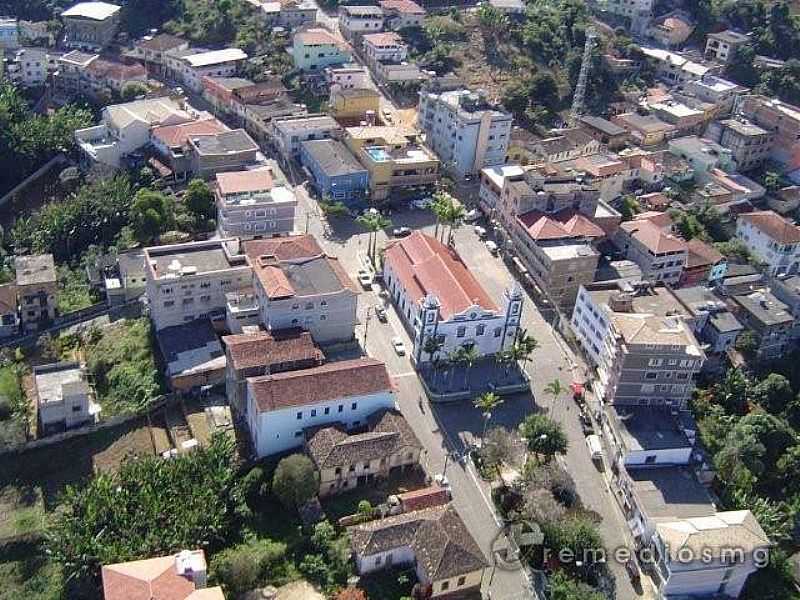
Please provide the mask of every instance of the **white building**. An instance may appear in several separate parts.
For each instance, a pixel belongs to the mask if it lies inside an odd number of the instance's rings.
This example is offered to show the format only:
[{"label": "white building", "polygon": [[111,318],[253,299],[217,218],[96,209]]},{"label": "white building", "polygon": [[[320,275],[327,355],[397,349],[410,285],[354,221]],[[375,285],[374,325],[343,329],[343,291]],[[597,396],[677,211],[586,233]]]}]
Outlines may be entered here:
[{"label": "white building", "polygon": [[342,130],[339,124],[330,116],[321,114],[299,116],[274,119],[272,123],[272,134],[273,142],[282,156],[287,160],[299,156],[302,142],[312,140],[335,138]]},{"label": "white building", "polygon": [[337,86],[342,89],[359,89],[368,88],[370,79],[368,69],[364,66],[353,63],[345,65],[326,67],[325,74],[326,81],[330,87]]},{"label": "white building", "polygon": [[247,239],[289,234],[293,231],[297,201],[295,195],[277,168],[266,168],[216,174],[217,231],[221,237],[236,237]]},{"label": "white building", "polygon": [[368,417],[378,409],[395,409],[393,385],[384,363],[371,358],[362,358],[333,362],[312,368],[254,377],[247,380],[247,419],[256,454],[259,458],[302,446],[305,440],[304,432],[306,428],[338,422],[348,429],[366,425]]},{"label": "white building", "polygon": [[[25,47],[6,51],[3,75],[15,85],[22,87],[30,87],[41,86],[47,83],[49,76],[57,71],[60,52],[52,52],[40,47]],[[0,61],[4,55],[0,49]]]},{"label": "white building", "polygon": [[499,166],[487,167],[481,171],[481,183],[479,193],[479,201],[481,210],[487,215],[494,216],[496,210],[500,209],[501,197],[505,184],[513,178],[518,179],[522,178],[525,172],[522,166],[518,165],[503,165]]},{"label": "white building", "polygon": [[[417,231],[390,246],[385,250],[383,275],[386,289],[390,294],[400,315],[412,333],[414,344],[412,356],[415,363],[425,362],[450,353],[461,347],[474,347],[480,356],[493,355],[510,347],[515,340],[522,312],[523,294],[515,284],[505,292],[502,307],[498,307],[468,269],[456,252],[432,237]],[[439,345],[439,350],[431,356],[424,351],[425,343],[433,337]]]},{"label": "white building", "polygon": [[370,63],[387,62],[400,62],[406,60],[408,56],[408,48],[399,35],[394,32],[385,32],[368,34],[363,36],[363,45],[364,53]]},{"label": "white building", "polygon": [[648,60],[656,69],[656,75],[666,82],[674,84],[678,83],[683,84],[691,80],[702,78],[708,74],[712,74],[714,70],[710,67],[694,61],[677,53],[657,48],[642,46],[641,50]]},{"label": "white building", "polygon": [[350,36],[354,34],[362,34],[378,32],[383,29],[384,16],[381,7],[374,6],[346,5],[339,7],[339,26],[345,35]]},{"label": "white building", "polygon": [[177,125],[192,121],[200,115],[192,108],[180,102],[167,98],[155,98],[108,106],[102,111],[101,124],[88,128],[76,130],[75,135],[79,147],[89,160],[113,167],[119,167],[121,159],[134,152],[138,151],[150,142],[151,128],[163,125]]},{"label": "white building", "polygon": [[15,49],[19,47],[19,31],[17,19],[12,17],[0,17],[0,49]]},{"label": "white building", "polygon": [[338,260],[325,254],[311,235],[303,235],[248,241],[244,246],[248,261],[253,270],[253,286],[259,305],[261,322],[268,331],[299,327],[310,332],[315,342],[319,344],[348,341],[353,338],[355,328],[358,290]]},{"label": "white building", "polygon": [[420,92],[418,116],[418,125],[426,135],[426,144],[437,153],[443,164],[460,177],[479,173],[484,167],[505,164],[513,119],[512,115],[488,104],[482,95],[462,89],[442,92],[428,91]]},{"label": "white building", "polygon": [[770,275],[792,274],[797,273],[800,265],[800,228],[772,211],[759,211],[740,215],[737,221],[736,235],[747,247],[750,252],[761,262],[765,263]]},{"label": "white building", "polygon": [[167,65],[173,75],[194,92],[199,93],[203,90],[202,81],[203,76],[222,77],[232,77],[237,73],[243,62],[249,57],[241,49],[235,48],[224,48],[226,49],[202,51],[192,50],[171,51],[167,53]]},{"label": "white building", "polygon": [[238,239],[223,239],[145,248],[146,287],[151,319],[156,330],[216,315],[224,316],[226,304],[226,294],[249,286],[251,282],[251,270],[244,255],[235,254],[238,250]]},{"label": "white building", "polygon": [[40,431],[45,435],[76,427],[93,421],[94,417],[90,410],[90,390],[85,371],[77,362],[61,362],[53,364],[33,367],[33,375],[36,391],[39,426]]}]

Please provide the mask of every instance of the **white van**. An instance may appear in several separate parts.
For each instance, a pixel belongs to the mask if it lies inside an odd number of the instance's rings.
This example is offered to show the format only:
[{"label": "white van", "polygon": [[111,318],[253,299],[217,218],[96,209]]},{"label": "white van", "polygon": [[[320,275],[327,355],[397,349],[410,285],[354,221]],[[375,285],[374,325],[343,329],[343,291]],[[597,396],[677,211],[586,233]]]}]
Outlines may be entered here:
[{"label": "white van", "polygon": [[591,459],[594,461],[601,461],[603,457],[602,443],[598,435],[594,434],[586,436],[585,441],[590,454]]}]

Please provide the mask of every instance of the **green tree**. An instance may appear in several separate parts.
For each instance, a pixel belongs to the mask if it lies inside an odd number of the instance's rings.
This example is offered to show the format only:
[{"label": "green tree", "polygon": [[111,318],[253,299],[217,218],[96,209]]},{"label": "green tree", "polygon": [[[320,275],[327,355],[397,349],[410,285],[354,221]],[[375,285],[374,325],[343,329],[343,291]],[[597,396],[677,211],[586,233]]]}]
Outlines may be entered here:
[{"label": "green tree", "polygon": [[568,441],[561,424],[544,415],[536,414],[527,416],[519,427],[520,435],[526,442],[529,450],[537,456],[541,455],[545,457],[545,461],[549,462],[555,454],[565,454],[568,446]]},{"label": "green tree", "polygon": [[141,188],[136,194],[131,209],[131,223],[137,240],[143,243],[150,243],[170,228],[174,217],[174,203],[172,198],[155,191]]},{"label": "green tree", "polygon": [[188,185],[183,200],[187,209],[194,219],[196,227],[201,228],[206,228],[209,222],[214,219],[216,212],[215,201],[214,196],[206,182],[201,179],[192,179]]},{"label": "green tree", "polygon": [[556,571],[550,578],[550,600],[603,600],[605,595],[586,584],[571,578],[563,571]]},{"label": "green tree", "polygon": [[485,437],[487,427],[492,415],[492,411],[501,405],[504,401],[501,397],[493,392],[485,392],[475,399],[473,403],[475,407],[481,410],[484,420],[484,425],[481,440]]},{"label": "green tree", "polygon": [[510,435],[508,431],[501,427],[493,427],[486,432],[482,438],[480,452],[480,457],[484,464],[490,466],[497,466],[504,462],[508,461],[512,456],[513,449]]},{"label": "green tree", "polygon": [[319,481],[317,473],[310,459],[303,454],[293,454],[281,460],[277,466],[273,477],[272,490],[278,499],[288,508],[297,509],[317,495],[319,488]]},{"label": "green tree", "polygon": [[775,415],[780,415],[793,400],[794,394],[790,383],[788,379],[779,373],[770,373],[767,377],[755,385],[752,392],[755,401],[769,413]]},{"label": "green tree", "polygon": [[251,539],[243,543],[227,548],[213,556],[210,566],[210,575],[213,580],[223,586],[226,593],[238,597],[264,584],[268,576],[273,574],[276,569],[280,569],[286,557],[287,548],[285,543],[264,539]]},{"label": "green tree", "polygon": [[380,214],[377,210],[373,209],[363,214],[356,219],[356,222],[369,232],[368,241],[368,255],[374,266],[376,259],[377,235],[378,231],[391,227],[392,221]]},{"label": "green tree", "polygon": [[527,330],[518,330],[511,351],[513,360],[523,360],[523,368],[527,368],[527,363],[531,355],[539,346],[538,341],[533,337],[527,333]]},{"label": "green tree", "polygon": [[729,414],[743,415],[748,409],[748,400],[751,394],[751,382],[745,374],[739,369],[728,369],[723,380],[714,387],[714,398],[725,410]]},{"label": "green tree", "polygon": [[556,379],[546,385],[544,389],[544,392],[552,397],[552,402],[551,406],[555,406],[556,402],[561,396],[565,394],[566,389],[560,381],[561,380]]},{"label": "green tree", "polygon": [[740,239],[732,239],[725,242],[720,242],[714,243],[714,247],[722,254],[728,258],[731,262],[742,263],[748,262],[751,258],[750,253],[746,245]]},{"label": "green tree", "polygon": [[620,210],[622,217],[622,221],[629,221],[633,219],[635,215],[641,211],[640,205],[634,195],[625,195],[622,199]]},{"label": "green tree", "polygon": [[603,545],[601,536],[594,523],[584,516],[575,515],[553,522],[540,524],[544,537],[544,545],[556,555],[563,551],[568,552],[575,558],[569,564],[565,564],[564,568],[569,569],[574,574],[582,578],[591,571],[592,566],[603,558]]},{"label": "green tree", "polygon": [[737,350],[747,357],[752,358],[756,353],[759,347],[759,340],[758,336],[754,331],[746,330],[737,336],[734,346],[736,350]]}]

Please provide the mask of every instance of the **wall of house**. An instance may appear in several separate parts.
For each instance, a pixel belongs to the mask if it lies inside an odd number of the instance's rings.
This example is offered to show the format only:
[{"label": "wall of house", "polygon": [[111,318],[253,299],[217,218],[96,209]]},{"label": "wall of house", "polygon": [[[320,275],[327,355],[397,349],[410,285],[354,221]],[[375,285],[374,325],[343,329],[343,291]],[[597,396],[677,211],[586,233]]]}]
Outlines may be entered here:
[{"label": "wall of house", "polygon": [[219,200],[217,204],[218,216],[217,222],[221,237],[237,237],[245,239],[251,239],[255,237],[279,235],[291,233],[294,229],[296,201],[286,202],[276,202],[268,201],[251,204],[229,204]]},{"label": "wall of house", "polygon": [[378,571],[385,569],[389,565],[407,565],[414,564],[415,560],[415,555],[409,546],[399,546],[388,551],[369,555],[356,555],[355,558],[357,571],[361,575]]},{"label": "wall of house", "polygon": [[796,273],[800,268],[800,244],[794,244],[780,245],[745,219],[738,219],[736,225],[736,235],[760,261],[767,264],[769,274],[774,276],[780,273]]},{"label": "wall of house", "polygon": [[223,77],[232,77],[237,73],[239,65],[239,61],[229,61],[203,67],[187,67],[183,73],[183,83],[194,92],[200,93],[203,87],[202,82],[202,77],[206,76]]},{"label": "wall of house", "polygon": [[351,490],[358,486],[358,477],[386,477],[392,468],[418,464],[421,448],[406,447],[386,457],[379,457],[365,463],[355,463],[337,468],[324,469],[319,472],[320,477],[319,496],[325,496]]},{"label": "wall of house", "polygon": [[309,427],[341,422],[348,428],[358,427],[365,424],[368,417],[378,409],[395,407],[394,395],[391,390],[363,396],[356,396],[319,403],[295,406],[267,412],[260,412],[256,406],[251,384],[248,384],[247,399],[247,419],[257,456],[261,457],[281,452],[302,446],[304,442],[303,430]]},{"label": "wall of house", "polygon": [[475,587],[480,586],[483,574],[483,570],[479,570],[467,574],[451,578],[438,580],[432,582],[432,596],[433,598],[459,593],[465,590]]},{"label": "wall of house", "polygon": [[703,597],[718,594],[722,597],[735,598],[739,596],[747,578],[756,568],[752,561],[752,557],[748,557],[744,564],[733,565],[729,567],[717,563],[705,564],[700,561],[687,563],[669,562],[669,576],[661,590],[663,596],[682,596]]},{"label": "wall of house", "polygon": [[318,70],[330,66],[345,64],[350,61],[350,54],[341,50],[337,45],[330,44],[307,46],[295,38],[292,54],[296,68],[303,71],[312,70]]},{"label": "wall of house", "polygon": [[625,466],[628,468],[640,466],[655,467],[659,467],[671,465],[688,465],[691,457],[692,448],[688,446],[684,448],[679,448],[648,450],[630,451],[624,453],[623,461]]},{"label": "wall of house", "polygon": [[315,342],[321,344],[351,340],[353,336],[356,322],[357,295],[348,290],[311,297],[270,300],[256,278],[256,292],[259,300],[261,321],[269,329],[281,329],[295,327],[301,327],[310,332]]}]

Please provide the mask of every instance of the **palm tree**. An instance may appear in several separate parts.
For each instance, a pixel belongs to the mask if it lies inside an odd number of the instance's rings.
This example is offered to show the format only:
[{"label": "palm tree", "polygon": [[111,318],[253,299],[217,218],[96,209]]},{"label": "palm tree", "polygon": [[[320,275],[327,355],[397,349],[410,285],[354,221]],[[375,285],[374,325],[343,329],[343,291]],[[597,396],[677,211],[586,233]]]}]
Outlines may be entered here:
[{"label": "palm tree", "polygon": [[392,224],[390,220],[373,209],[357,217],[356,221],[369,232],[368,245],[368,255],[374,266],[375,260],[375,247],[377,244],[377,231],[388,228]]},{"label": "palm tree", "polygon": [[546,385],[543,392],[553,397],[553,405],[555,405],[556,400],[562,395],[566,392],[566,389],[558,379],[556,379]]},{"label": "palm tree", "polygon": [[460,366],[464,364],[464,353],[465,349],[463,347],[459,347],[454,350],[447,355],[447,360],[449,364],[453,366],[452,373],[451,382],[451,386],[454,382],[456,369],[455,366]]},{"label": "palm tree", "polygon": [[449,362],[447,358],[441,357],[435,357],[432,362],[432,366],[434,373],[434,384],[438,378],[437,378],[436,374],[441,373],[448,368]]},{"label": "palm tree", "polygon": [[517,335],[513,347],[517,349],[516,352],[519,359],[523,360],[523,369],[525,368],[532,352],[539,347],[538,340],[527,334],[527,330],[520,330]]},{"label": "palm tree", "polygon": [[446,206],[444,214],[444,220],[448,226],[447,245],[453,245],[453,234],[454,230],[460,227],[463,223],[466,213],[465,209],[459,204],[452,203]]},{"label": "palm tree", "polygon": [[435,233],[434,236],[438,240],[439,234],[439,228],[442,220],[449,195],[446,192],[438,191],[433,194],[433,202],[430,207],[431,212],[435,215],[436,219]]},{"label": "palm tree", "polygon": [[475,407],[481,409],[484,419],[484,425],[481,440],[483,440],[485,436],[488,423],[491,418],[491,412],[505,401],[502,398],[493,392],[485,392],[473,401]]},{"label": "palm tree", "polygon": [[423,345],[422,351],[427,354],[428,354],[429,360],[432,364],[434,354],[435,354],[440,350],[443,345],[443,343],[437,341],[437,339],[433,336],[429,336],[425,341]]}]

